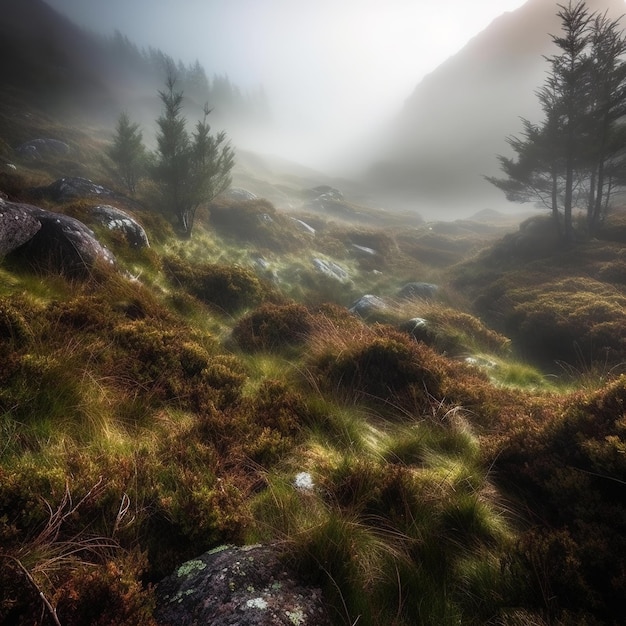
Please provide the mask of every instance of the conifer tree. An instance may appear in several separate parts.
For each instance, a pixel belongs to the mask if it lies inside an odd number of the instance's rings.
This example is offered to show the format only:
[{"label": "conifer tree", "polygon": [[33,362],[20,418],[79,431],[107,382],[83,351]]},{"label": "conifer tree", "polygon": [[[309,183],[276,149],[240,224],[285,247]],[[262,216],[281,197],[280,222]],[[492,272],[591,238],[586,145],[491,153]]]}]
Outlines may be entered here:
[{"label": "conifer tree", "polygon": [[234,165],[234,152],[227,141],[226,135],[223,131],[216,136],[211,135],[207,120],[210,110],[205,106],[203,119],[197,122],[196,129],[191,137],[186,129],[186,121],[182,113],[183,92],[176,90],[176,80],[172,71],[166,79],[166,90],[158,92],[164,107],[163,112],[158,119],[157,149],[154,170],[154,178],[161,189],[166,211],[174,215],[181,234],[185,236],[191,236],[196,211],[199,206],[210,201],[229,186],[231,182],[230,172]]},{"label": "conifer tree", "polygon": [[112,145],[106,151],[114,166],[114,173],[130,193],[134,194],[139,180],[145,172],[146,160],[146,153],[139,124],[131,122],[128,113],[124,112],[119,115]]},{"label": "conifer tree", "polygon": [[617,187],[624,187],[626,167],[626,134],[622,122],[626,114],[626,40],[618,25],[619,20],[609,20],[607,16],[589,12],[584,1],[560,6],[561,34],[552,38],[559,52],[547,59],[550,69],[544,85],[537,93],[544,116],[543,124],[535,125],[523,119],[524,129],[521,137],[510,137],[507,141],[516,154],[515,158],[498,157],[506,178],[486,177],[489,181],[504,191],[508,199],[521,202],[535,200],[550,208],[564,240],[570,242],[573,238],[573,211],[575,207],[587,210],[587,223],[591,233],[598,226]]}]

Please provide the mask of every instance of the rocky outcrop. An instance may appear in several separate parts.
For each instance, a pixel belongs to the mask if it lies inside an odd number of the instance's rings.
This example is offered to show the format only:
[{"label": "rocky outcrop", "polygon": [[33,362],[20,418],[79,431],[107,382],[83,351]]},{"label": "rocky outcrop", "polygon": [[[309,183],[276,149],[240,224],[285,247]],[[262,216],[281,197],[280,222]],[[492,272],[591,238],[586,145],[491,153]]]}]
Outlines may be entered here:
[{"label": "rocky outcrop", "polygon": [[0,251],[12,259],[39,270],[76,276],[88,274],[98,266],[112,266],[116,263],[113,254],[98,242],[93,232],[84,224],[78,220],[65,215],[45,210],[35,206],[8,202],[0,199],[0,212],[3,216],[0,220]]},{"label": "rocky outcrop", "polygon": [[119,230],[124,234],[128,243],[131,248],[140,248],[149,247],[149,241],[146,233],[143,227],[128,213],[116,207],[109,205],[99,205],[88,209],[89,213],[99,222],[111,230]]},{"label": "rocky outcrop", "polygon": [[34,197],[49,199],[56,202],[60,202],[82,198],[113,198],[120,197],[115,192],[88,179],[79,177],[64,177],[55,181],[47,186],[30,189]]},{"label": "rocky outcrop", "polygon": [[209,624],[213,626],[330,626],[330,620],[323,604],[320,590],[303,584],[293,572],[280,560],[276,547],[256,545],[245,547],[222,547],[207,553],[180,566],[176,572],[162,581],[156,588],[157,603],[155,618],[160,626],[190,626],[198,624]]},{"label": "rocky outcrop", "polygon": [[26,159],[35,161],[62,156],[66,156],[70,151],[69,145],[62,141],[49,138],[37,138],[24,143],[17,147],[16,152]]}]

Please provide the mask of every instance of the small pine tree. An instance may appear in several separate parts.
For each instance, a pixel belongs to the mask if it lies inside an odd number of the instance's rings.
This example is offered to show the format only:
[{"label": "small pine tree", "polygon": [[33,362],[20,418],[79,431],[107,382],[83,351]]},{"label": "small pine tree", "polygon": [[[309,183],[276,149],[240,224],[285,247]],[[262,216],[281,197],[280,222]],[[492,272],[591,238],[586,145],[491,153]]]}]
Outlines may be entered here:
[{"label": "small pine tree", "polygon": [[162,115],[158,118],[157,151],[155,157],[154,178],[161,189],[167,212],[173,212],[182,235],[191,236],[196,211],[199,206],[210,201],[229,186],[231,182],[230,172],[234,164],[234,151],[227,142],[225,133],[221,132],[216,136],[211,135],[207,119],[210,110],[205,106],[203,119],[197,122],[196,128],[191,138],[186,129],[186,121],[182,113],[183,92],[175,89],[176,79],[171,71],[166,80],[166,90],[158,92],[164,107]]},{"label": "small pine tree", "polygon": [[137,183],[145,172],[146,158],[146,152],[143,143],[142,133],[138,124],[131,122],[127,113],[123,112],[118,119],[116,130],[112,145],[107,149],[107,155],[114,164],[114,173],[131,194],[135,194]]}]

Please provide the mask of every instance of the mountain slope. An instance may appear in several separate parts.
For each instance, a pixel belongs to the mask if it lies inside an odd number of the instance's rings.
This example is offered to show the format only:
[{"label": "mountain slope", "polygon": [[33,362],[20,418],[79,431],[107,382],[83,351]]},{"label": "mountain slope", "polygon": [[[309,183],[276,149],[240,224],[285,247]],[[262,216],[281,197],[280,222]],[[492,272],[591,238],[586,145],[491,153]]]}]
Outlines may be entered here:
[{"label": "mountain slope", "polygon": [[[508,153],[505,138],[521,129],[520,116],[537,121],[541,115],[534,92],[543,82],[548,67],[543,55],[550,55],[554,48],[549,35],[560,31],[557,1],[530,0],[518,10],[501,15],[462,49],[419,83],[390,127],[386,144],[380,148],[379,157],[368,173],[370,183],[382,197],[393,196],[396,202],[423,212],[465,214],[486,208],[501,208],[508,204],[501,193],[483,179],[483,175],[498,174],[497,154]],[[607,12],[610,16],[619,17],[626,8],[623,0],[588,0],[587,5],[591,11]]]}]

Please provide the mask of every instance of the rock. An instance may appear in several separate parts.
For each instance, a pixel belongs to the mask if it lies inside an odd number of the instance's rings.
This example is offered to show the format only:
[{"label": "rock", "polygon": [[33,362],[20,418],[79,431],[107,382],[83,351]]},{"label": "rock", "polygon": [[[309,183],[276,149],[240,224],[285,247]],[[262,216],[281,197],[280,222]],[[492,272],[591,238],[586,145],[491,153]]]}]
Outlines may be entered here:
[{"label": "rock", "polygon": [[482,356],[468,356],[464,358],[464,362],[468,365],[474,366],[480,368],[491,370],[497,368],[498,366],[497,362]]},{"label": "rock", "polygon": [[362,317],[367,317],[373,313],[381,312],[388,308],[386,303],[382,299],[377,296],[369,294],[366,294],[354,302],[349,309],[349,311]]},{"label": "rock", "polygon": [[354,249],[358,252],[361,253],[366,256],[375,256],[378,254],[377,251],[371,248],[363,246],[356,244],[351,244],[353,249]]},{"label": "rock", "polygon": [[294,221],[300,230],[310,235],[315,236],[316,230],[308,224],[301,220],[294,217],[289,218]]},{"label": "rock", "polygon": [[433,334],[431,330],[429,322],[425,319],[420,317],[415,317],[400,325],[400,330],[408,333],[415,339],[429,344],[433,339]]},{"label": "rock", "polygon": [[189,626],[199,624],[215,626],[329,626],[331,622],[323,603],[320,590],[303,584],[280,560],[277,547],[256,545],[245,547],[223,547],[209,552],[180,566],[177,571],[159,583],[156,588],[157,605],[154,616],[159,626]]},{"label": "rock", "polygon": [[85,224],[74,218],[42,209],[31,205],[2,202],[2,211],[8,207],[14,212],[28,215],[30,228],[34,228],[33,221],[40,225],[32,236],[19,246],[12,249],[9,255],[12,259],[21,261],[39,270],[69,274],[75,276],[87,275],[99,265],[114,266],[115,258],[112,253],[98,242],[93,232]]},{"label": "rock", "polygon": [[337,189],[327,185],[321,185],[310,189],[305,190],[304,194],[308,199],[315,200],[343,200],[343,193]]},{"label": "rock", "polygon": [[52,157],[64,156],[70,153],[70,148],[68,144],[59,140],[48,138],[40,138],[31,140],[20,145],[16,150],[20,155],[30,160],[40,160]]},{"label": "rock", "polygon": [[438,286],[430,283],[420,282],[413,282],[404,285],[398,293],[398,297],[408,299],[417,299],[432,300],[436,295],[439,289]]},{"label": "rock", "polygon": [[349,274],[339,265],[331,261],[327,261],[318,258],[314,258],[313,263],[316,269],[330,278],[332,278],[341,282],[347,282],[349,279]]},{"label": "rock", "polygon": [[0,200],[0,257],[4,256],[28,241],[41,229],[41,222],[34,217],[20,205]]},{"label": "rock", "polygon": [[118,230],[122,231],[126,238],[129,245],[133,248],[140,248],[149,247],[149,243],[147,235],[143,227],[130,215],[124,211],[116,207],[109,205],[98,205],[89,209],[89,213],[97,220],[111,230]]},{"label": "rock", "polygon": [[222,197],[233,200],[242,201],[247,201],[254,200],[258,199],[258,196],[252,192],[242,188],[234,187],[235,188],[230,188],[221,194]]},{"label": "rock", "polygon": [[40,197],[48,198],[57,202],[89,197],[114,198],[119,196],[115,192],[95,183],[88,179],[79,177],[65,177],[55,181],[46,187],[40,187],[32,190],[34,194]]}]

